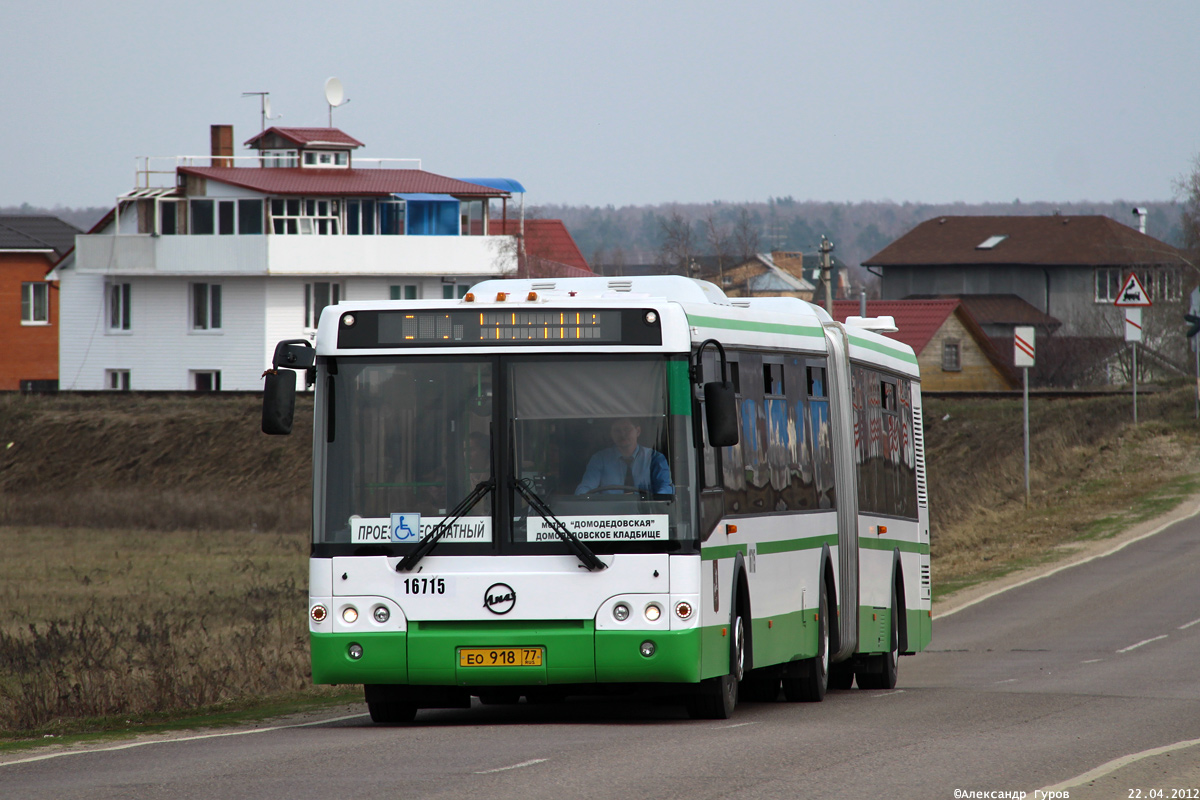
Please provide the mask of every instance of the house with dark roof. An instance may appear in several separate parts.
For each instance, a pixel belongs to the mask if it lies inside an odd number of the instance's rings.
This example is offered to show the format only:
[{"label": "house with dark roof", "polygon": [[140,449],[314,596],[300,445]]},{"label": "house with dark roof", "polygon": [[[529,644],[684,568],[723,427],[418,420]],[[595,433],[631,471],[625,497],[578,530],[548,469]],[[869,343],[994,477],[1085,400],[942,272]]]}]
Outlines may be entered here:
[{"label": "house with dark roof", "polygon": [[75,251],[54,271],[62,283],[62,316],[69,328],[59,340],[62,389],[257,389],[278,340],[313,336],[322,308],[346,299],[459,298],[479,280],[565,269],[591,274],[566,230],[549,220],[523,225],[524,186],[510,178],[456,178],[426,171],[418,159],[368,159],[357,155],[363,143],[336,128],[269,128],[244,142],[253,155],[234,156],[232,125],[213,125],[209,157],[140,158],[136,188],[117,197],[111,212],[87,234],[78,237]]},{"label": "house with dark roof", "polygon": [[1061,322],[1060,336],[1121,335],[1121,315],[1112,304],[1130,272],[1136,272],[1154,303],[1178,303],[1194,274],[1184,254],[1165,243],[1105,216],[1053,216],[976,216],[940,217],[925,221],[865,261],[862,265],[881,275],[881,297],[886,300],[928,296],[1014,295],[1047,316]]},{"label": "house with dark roof", "polygon": [[80,232],[76,227],[53,216],[37,215],[1,215],[0,220],[0,339],[5,345],[0,351],[0,390],[44,391],[56,389],[58,384],[58,338],[60,323],[58,286],[46,277],[52,266],[74,246],[75,236]]},{"label": "house with dark roof", "polygon": [[[898,331],[885,334],[910,346],[916,354],[921,373],[923,391],[1004,391],[1020,388],[1019,378],[1011,366],[1011,357],[1007,365],[996,346],[969,312],[965,303],[957,298],[887,301],[877,300],[867,302],[867,316],[872,317],[892,316]],[[833,317],[843,324],[848,317],[860,315],[860,303],[856,301],[835,301]]]}]

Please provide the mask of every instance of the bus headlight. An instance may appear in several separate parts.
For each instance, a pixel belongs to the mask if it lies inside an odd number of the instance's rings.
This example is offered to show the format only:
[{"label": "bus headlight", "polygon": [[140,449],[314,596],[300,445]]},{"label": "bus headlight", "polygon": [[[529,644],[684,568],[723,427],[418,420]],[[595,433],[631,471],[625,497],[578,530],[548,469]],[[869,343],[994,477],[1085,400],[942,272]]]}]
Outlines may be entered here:
[{"label": "bus headlight", "polygon": [[352,606],[347,606],[342,611],[341,615],[344,622],[348,624],[352,624],[356,622],[358,618],[358,611]]},{"label": "bus headlight", "polygon": [[659,620],[661,616],[662,610],[660,606],[652,602],[651,604],[647,605],[644,612],[646,619],[651,622],[655,622]]},{"label": "bus headlight", "polygon": [[613,617],[618,621],[626,621],[630,615],[630,609],[629,605],[623,602],[618,602],[613,608]]},{"label": "bus headlight", "polygon": [[690,619],[694,612],[694,608],[691,603],[684,601],[679,601],[674,607],[676,615],[679,619],[684,620]]},{"label": "bus headlight", "polygon": [[323,622],[327,617],[327,610],[325,606],[321,604],[314,604],[310,610],[310,616],[313,621],[319,623]]},{"label": "bus headlight", "polygon": [[373,617],[376,622],[381,624],[387,622],[390,617],[390,610],[385,606],[376,606],[373,612]]}]

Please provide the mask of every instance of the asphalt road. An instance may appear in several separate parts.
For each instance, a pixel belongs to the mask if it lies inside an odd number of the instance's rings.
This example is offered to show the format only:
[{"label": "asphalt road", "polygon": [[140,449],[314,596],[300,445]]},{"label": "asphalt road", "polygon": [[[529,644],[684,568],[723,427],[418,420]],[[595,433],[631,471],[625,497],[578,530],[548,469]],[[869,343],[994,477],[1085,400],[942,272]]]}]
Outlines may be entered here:
[{"label": "asphalt road", "polygon": [[66,752],[37,752],[5,756],[0,764],[0,798],[262,798],[442,798],[490,800],[544,798],[951,798],[1037,790],[1055,786],[1069,797],[1200,797],[1200,727],[1200,523],[1195,516],[1110,554],[994,596],[936,620],[932,650],[903,660],[896,692],[832,691],[822,704],[744,703],[731,721],[690,721],[680,708],[621,700],[580,699],[553,706],[476,707],[465,711],[420,711],[417,727],[375,727],[358,706],[327,719]]}]

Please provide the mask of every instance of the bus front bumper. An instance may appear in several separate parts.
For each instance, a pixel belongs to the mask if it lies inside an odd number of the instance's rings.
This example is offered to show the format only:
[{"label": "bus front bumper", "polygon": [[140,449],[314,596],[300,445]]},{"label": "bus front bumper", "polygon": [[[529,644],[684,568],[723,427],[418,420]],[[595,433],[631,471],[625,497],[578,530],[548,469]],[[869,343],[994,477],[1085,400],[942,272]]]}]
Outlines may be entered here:
[{"label": "bus front bumper", "polygon": [[[493,625],[468,623],[411,623],[408,632],[310,633],[313,681],[318,684],[401,684],[443,686],[535,686],[594,683],[695,683],[701,679],[701,630],[695,629],[675,631],[595,630],[593,621],[511,623],[500,629]],[[459,651],[463,648],[541,648],[540,666],[460,666]],[[642,653],[645,642],[653,643],[653,653],[647,656]]]}]

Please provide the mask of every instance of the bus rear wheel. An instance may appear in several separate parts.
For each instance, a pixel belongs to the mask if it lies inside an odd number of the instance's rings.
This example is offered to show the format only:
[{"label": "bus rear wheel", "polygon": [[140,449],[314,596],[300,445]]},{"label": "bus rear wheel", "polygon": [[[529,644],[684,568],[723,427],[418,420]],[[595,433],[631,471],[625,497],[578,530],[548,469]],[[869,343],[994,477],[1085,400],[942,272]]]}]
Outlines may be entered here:
[{"label": "bus rear wheel", "polygon": [[745,673],[745,635],[743,619],[740,613],[734,618],[731,628],[733,636],[730,659],[730,672],[718,678],[702,682],[695,692],[687,696],[686,705],[690,717],[694,719],[730,719],[738,702],[739,684]]},{"label": "bus rear wheel", "polygon": [[887,690],[894,689],[898,679],[899,640],[897,591],[893,586],[890,616],[890,649],[882,654],[870,657],[869,669],[856,674],[858,685],[861,689]]},{"label": "bus rear wheel", "polygon": [[791,702],[819,702],[823,700],[829,685],[829,664],[830,636],[828,624],[828,602],[823,577],[820,584],[820,598],[818,614],[818,654],[800,663],[800,675],[784,675],[782,682],[784,697]]}]

